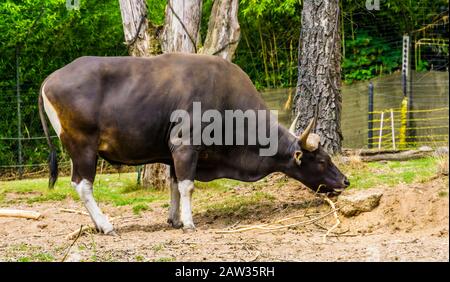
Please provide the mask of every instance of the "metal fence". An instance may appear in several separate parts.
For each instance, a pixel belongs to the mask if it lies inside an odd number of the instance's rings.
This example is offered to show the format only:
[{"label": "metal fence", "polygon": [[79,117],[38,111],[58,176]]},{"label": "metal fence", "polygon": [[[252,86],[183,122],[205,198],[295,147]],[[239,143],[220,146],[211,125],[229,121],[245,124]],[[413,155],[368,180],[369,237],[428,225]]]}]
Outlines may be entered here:
[{"label": "metal fence", "polygon": [[[378,148],[381,142],[381,148],[393,148],[395,143],[396,148],[410,148],[424,145],[435,146],[446,146],[448,138],[449,117],[448,113],[449,103],[449,71],[436,71],[418,72],[414,71],[411,85],[412,97],[409,101],[411,105],[405,105],[405,98],[402,85],[402,73],[397,73],[377,78],[372,81],[373,87],[373,98],[372,107],[370,107],[370,96],[369,83],[361,82],[348,86],[344,86],[342,90],[343,101],[342,112],[342,128],[344,139],[343,146],[350,148]],[[380,129],[382,138],[380,142]]]}]

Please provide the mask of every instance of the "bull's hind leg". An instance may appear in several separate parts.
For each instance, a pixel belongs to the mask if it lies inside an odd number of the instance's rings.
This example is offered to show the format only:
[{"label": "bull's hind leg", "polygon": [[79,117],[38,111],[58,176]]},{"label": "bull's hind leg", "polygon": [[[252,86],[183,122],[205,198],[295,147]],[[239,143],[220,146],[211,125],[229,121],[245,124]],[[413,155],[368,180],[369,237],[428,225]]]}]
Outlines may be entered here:
[{"label": "bull's hind leg", "polygon": [[180,202],[181,214],[180,216],[184,231],[191,231],[195,230],[195,226],[192,218],[191,199],[194,188],[194,182],[197,163],[198,157],[198,152],[190,146],[181,146],[172,153],[174,164],[175,171],[178,182],[178,188],[180,195]]},{"label": "bull's hind leg", "polygon": [[183,225],[180,218],[180,193],[178,189],[178,184],[173,164],[170,168],[170,179],[171,199],[170,208],[168,222],[170,224],[175,228],[181,228]]},{"label": "bull's hind leg", "polygon": [[98,231],[107,234],[114,234],[114,230],[112,225],[107,218],[102,212],[98,206],[93,196],[93,184],[95,177],[96,170],[97,156],[94,151],[86,150],[86,147],[80,147],[78,154],[71,154],[72,158],[72,185],[76,190],[88,212]]}]

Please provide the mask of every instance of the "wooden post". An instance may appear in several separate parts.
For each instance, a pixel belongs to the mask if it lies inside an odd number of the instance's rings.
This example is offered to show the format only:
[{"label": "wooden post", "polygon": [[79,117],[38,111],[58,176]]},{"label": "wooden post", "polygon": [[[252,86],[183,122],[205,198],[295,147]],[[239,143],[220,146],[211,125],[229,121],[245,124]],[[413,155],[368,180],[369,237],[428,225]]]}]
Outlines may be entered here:
[{"label": "wooden post", "polygon": [[381,112],[380,123],[379,139],[378,142],[378,150],[382,149],[381,148],[382,139],[383,129],[384,113],[385,112]]}]

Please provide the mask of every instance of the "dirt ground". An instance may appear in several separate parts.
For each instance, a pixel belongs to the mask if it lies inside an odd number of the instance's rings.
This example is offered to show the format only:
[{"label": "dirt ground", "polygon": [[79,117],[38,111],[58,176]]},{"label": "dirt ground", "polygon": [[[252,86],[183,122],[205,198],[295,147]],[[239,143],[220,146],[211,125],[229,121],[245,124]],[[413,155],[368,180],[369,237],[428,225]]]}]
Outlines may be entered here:
[{"label": "dirt ground", "polygon": [[[82,204],[69,198],[62,201],[16,205],[12,207],[38,211],[43,214],[43,218],[36,220],[0,218],[0,261],[61,261],[67,251],[66,261],[449,261],[449,210],[448,177],[439,177],[425,183],[381,188],[384,192],[379,206],[372,211],[349,218],[340,215],[341,225],[323,243],[323,234],[335,223],[332,215],[315,223],[271,232],[259,230],[228,234],[217,234],[216,230],[223,230],[238,225],[252,225],[270,222],[295,215],[316,214],[287,221],[285,223],[299,222],[329,211],[330,207],[294,181],[286,180],[280,185],[275,175],[264,188],[264,192],[273,195],[273,199],[244,207],[246,211],[228,212],[195,210],[195,193],[203,193],[200,189],[194,193],[194,221],[197,227],[196,232],[188,233],[169,227],[166,221],[168,213],[168,205],[160,202],[150,204],[151,209],[135,215],[129,208],[100,204],[105,213],[113,220],[118,236],[107,236],[96,233],[83,235],[70,247],[73,241],[66,238],[69,233],[78,229],[82,225],[92,225],[89,217],[85,215],[62,212],[61,208],[84,211]],[[260,188],[236,187],[224,193],[231,193],[245,195],[258,192]]]}]

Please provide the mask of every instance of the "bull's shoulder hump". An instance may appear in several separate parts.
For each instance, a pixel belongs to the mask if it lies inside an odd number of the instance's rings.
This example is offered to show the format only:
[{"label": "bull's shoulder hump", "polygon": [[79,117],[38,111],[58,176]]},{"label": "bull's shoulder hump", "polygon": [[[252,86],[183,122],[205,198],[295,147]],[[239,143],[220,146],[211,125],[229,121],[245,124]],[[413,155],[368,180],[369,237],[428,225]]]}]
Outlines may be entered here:
[{"label": "bull's shoulder hump", "polygon": [[219,66],[223,69],[238,69],[242,71],[238,66],[220,57],[216,56],[201,54],[181,53],[176,52],[172,53],[168,53],[150,57],[143,57],[121,56],[112,57],[90,56],[83,56],[76,59],[66,66],[68,67],[85,66],[92,66],[106,64],[108,65],[113,64],[117,64],[122,66],[128,64],[143,63],[147,62],[165,65],[169,63],[173,64],[196,65],[200,64],[207,68],[210,66]]},{"label": "bull's shoulder hump", "polygon": [[234,65],[232,63],[218,56],[209,55],[205,54],[183,53],[179,52],[174,52],[172,53],[168,53],[152,57],[155,60],[173,61],[186,63],[205,64],[213,64]]}]

